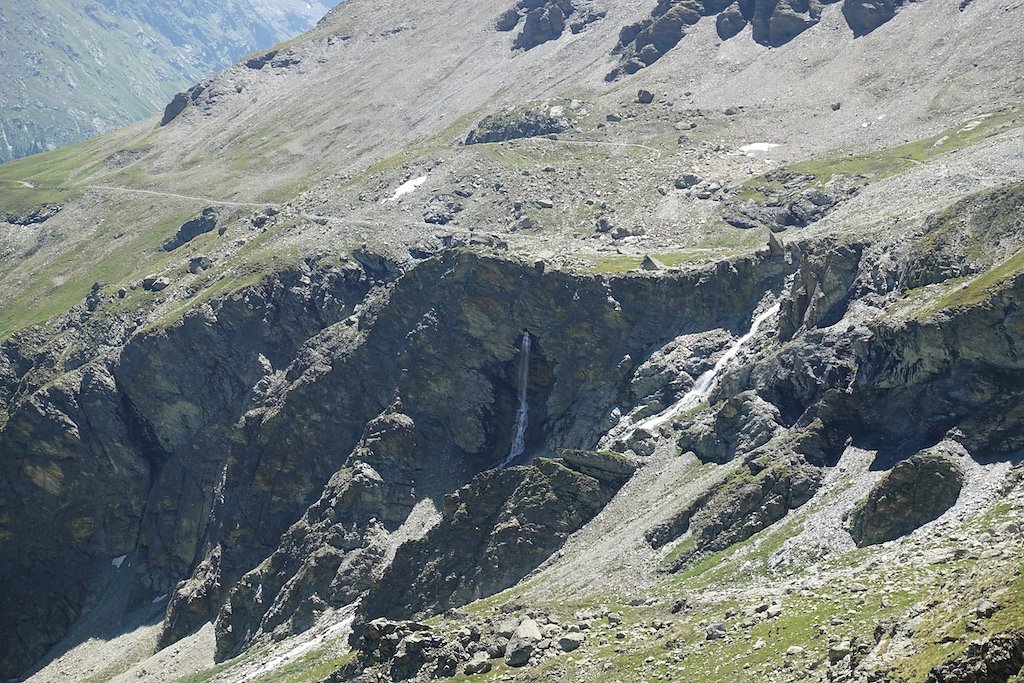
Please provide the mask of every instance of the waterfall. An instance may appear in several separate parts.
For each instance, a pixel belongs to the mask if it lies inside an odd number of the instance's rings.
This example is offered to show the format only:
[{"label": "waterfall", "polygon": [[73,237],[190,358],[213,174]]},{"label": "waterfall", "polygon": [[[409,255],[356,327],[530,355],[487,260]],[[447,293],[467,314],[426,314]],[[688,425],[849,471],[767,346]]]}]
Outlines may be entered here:
[{"label": "waterfall", "polygon": [[683,397],[667,409],[632,426],[630,432],[642,429],[652,433],[680,413],[696,405],[709,394],[720,374],[757,332],[762,323],[779,312],[780,306],[776,303],[752,320],[749,331],[732,343],[720,359],[716,362],[715,366],[698,377],[693,386]]},{"label": "waterfall", "polygon": [[521,343],[519,371],[518,376],[518,407],[513,432],[513,438],[508,456],[497,467],[503,468],[508,466],[525,451],[525,435],[528,423],[528,416],[529,408],[527,400],[527,393],[529,374],[531,339],[528,331],[524,331]]}]

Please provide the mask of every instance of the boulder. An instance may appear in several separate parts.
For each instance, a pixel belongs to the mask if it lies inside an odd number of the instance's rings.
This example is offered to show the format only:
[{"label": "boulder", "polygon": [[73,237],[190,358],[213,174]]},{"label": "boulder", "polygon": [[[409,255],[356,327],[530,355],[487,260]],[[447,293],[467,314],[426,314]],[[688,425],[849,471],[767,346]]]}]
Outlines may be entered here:
[{"label": "boulder", "polygon": [[508,32],[514,30],[521,20],[521,16],[517,8],[511,8],[498,17],[495,23],[495,29],[500,32]]},{"label": "boulder", "polygon": [[487,652],[482,651],[474,654],[470,661],[466,663],[464,670],[466,675],[477,675],[487,673],[491,671],[492,666]]},{"label": "boulder", "polygon": [[688,173],[680,176],[675,180],[674,185],[677,189],[686,189],[691,188],[699,184],[701,181],[700,177],[692,173]]},{"label": "boulder", "polygon": [[219,216],[217,209],[213,207],[207,207],[197,216],[182,224],[174,235],[163,243],[162,250],[169,252],[175,250],[201,235],[212,231],[217,227]]},{"label": "boulder", "polygon": [[542,638],[538,624],[532,619],[528,618],[523,620],[515,631],[506,648],[504,660],[509,666],[518,667],[524,666],[528,663],[535,648]]},{"label": "boulder", "polygon": [[719,36],[723,40],[728,40],[741,32],[747,25],[747,20],[742,14],[738,5],[734,3],[716,17],[716,30]]},{"label": "boulder", "polygon": [[551,40],[559,38],[562,34],[566,26],[566,17],[562,9],[555,4],[551,3],[543,7],[532,10],[527,13],[523,28],[513,44],[514,49],[528,50]]},{"label": "boulder", "polygon": [[585,639],[584,635],[580,631],[566,634],[558,639],[558,647],[565,652],[571,652],[579,648],[583,643]]},{"label": "boulder", "polygon": [[651,104],[654,100],[654,94],[650,91],[644,89],[640,89],[636,96],[636,101],[641,104]]},{"label": "boulder", "polygon": [[649,271],[658,271],[663,270],[667,267],[656,258],[650,255],[645,255],[641,263],[641,269]]},{"label": "boulder", "polygon": [[453,197],[446,195],[441,195],[432,198],[424,209],[422,214],[424,222],[435,225],[446,225],[452,222],[458,213],[462,212],[464,208],[462,204]]},{"label": "boulder", "polygon": [[963,485],[964,475],[957,452],[962,447],[941,445],[936,448],[921,452],[897,464],[872,488],[867,497],[856,506],[850,516],[850,532],[856,544],[861,547],[880,543],[900,537],[939,517],[956,503]]},{"label": "boulder", "polygon": [[161,276],[151,276],[144,278],[142,285],[144,290],[154,292],[159,292],[170,286],[171,282],[168,278]]},{"label": "boulder", "polygon": [[249,59],[245,61],[245,67],[255,70],[259,70],[272,61],[277,56],[278,52],[277,50],[271,50],[267,52]]},{"label": "boulder", "polygon": [[161,127],[166,126],[173,121],[190,105],[196,104],[209,86],[209,82],[206,82],[195,85],[186,92],[176,94],[165,108],[163,116],[160,123]]},{"label": "boulder", "polygon": [[901,0],[843,0],[842,12],[855,37],[866,35],[893,18],[898,10],[899,6],[903,4]]},{"label": "boulder", "polygon": [[190,273],[195,274],[207,270],[212,267],[213,264],[211,259],[206,256],[198,256],[190,259],[189,268]]}]

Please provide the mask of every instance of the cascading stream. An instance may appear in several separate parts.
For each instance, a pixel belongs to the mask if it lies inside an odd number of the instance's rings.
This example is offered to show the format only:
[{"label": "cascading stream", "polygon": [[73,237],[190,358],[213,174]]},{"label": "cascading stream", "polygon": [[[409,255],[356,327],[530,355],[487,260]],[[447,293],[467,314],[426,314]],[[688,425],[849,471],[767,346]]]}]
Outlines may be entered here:
[{"label": "cascading stream", "polygon": [[527,398],[527,390],[528,386],[531,343],[531,338],[529,332],[525,331],[522,338],[520,354],[520,361],[518,377],[518,407],[513,432],[513,438],[508,456],[496,467],[501,468],[507,467],[525,452],[525,436],[528,423],[529,408]]},{"label": "cascading stream", "polygon": [[725,368],[739,353],[742,349],[757,333],[761,325],[768,319],[776,315],[780,309],[780,305],[776,303],[753,319],[749,331],[734,342],[717,362],[713,368],[700,375],[691,389],[680,399],[666,410],[645,419],[631,426],[629,431],[634,432],[642,429],[651,433],[670,421],[676,415],[696,405],[709,394],[719,376]]}]

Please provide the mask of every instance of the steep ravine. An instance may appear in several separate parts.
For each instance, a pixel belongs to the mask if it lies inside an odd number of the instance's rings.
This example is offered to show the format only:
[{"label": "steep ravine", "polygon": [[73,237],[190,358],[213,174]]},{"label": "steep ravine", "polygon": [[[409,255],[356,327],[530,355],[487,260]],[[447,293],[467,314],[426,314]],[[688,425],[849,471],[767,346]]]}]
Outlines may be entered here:
[{"label": "steep ravine", "polygon": [[[527,436],[528,454],[551,453],[557,447],[592,447],[607,428],[610,410],[629,401],[627,377],[652,352],[682,334],[722,327],[741,332],[765,291],[779,291],[794,263],[767,255],[726,262],[689,275],[613,277],[548,272],[524,262],[451,250],[421,263],[395,279],[376,279],[354,264],[324,271],[306,266],[200,308],[165,330],[139,334],[11,403],[0,438],[4,472],[0,503],[1,574],[9,588],[0,601],[0,618],[4,619],[3,674],[13,676],[37,659],[91,603],[95,580],[122,554],[136,577],[140,602],[174,591],[176,582],[194,575],[172,598],[164,641],[171,642],[216,614],[232,586],[280,546],[282,535],[322,494],[353,452],[373,440],[372,422],[398,413],[408,440],[371,466],[390,488],[403,487],[396,510],[408,510],[419,499],[447,494],[503,456],[511,435],[515,406],[516,342],[526,328],[536,341],[529,394],[535,413]],[[4,362],[26,377],[32,360]],[[383,526],[393,531],[404,517],[397,511]]]}]

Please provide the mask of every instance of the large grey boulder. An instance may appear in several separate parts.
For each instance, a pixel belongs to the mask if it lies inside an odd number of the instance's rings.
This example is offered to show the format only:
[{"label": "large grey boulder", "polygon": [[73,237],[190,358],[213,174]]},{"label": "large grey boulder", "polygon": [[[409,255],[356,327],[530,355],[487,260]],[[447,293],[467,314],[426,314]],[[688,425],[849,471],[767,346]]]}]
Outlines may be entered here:
[{"label": "large grey boulder", "polygon": [[538,623],[530,618],[523,620],[515,631],[506,648],[504,660],[510,666],[516,667],[525,666],[529,661],[534,649],[542,638]]},{"label": "large grey boulder", "polygon": [[855,507],[851,515],[850,533],[857,545],[861,547],[880,543],[900,537],[939,517],[956,503],[963,484],[964,474],[955,452],[958,446],[941,446],[919,453],[896,465],[872,488],[867,497]]}]

